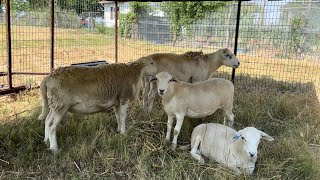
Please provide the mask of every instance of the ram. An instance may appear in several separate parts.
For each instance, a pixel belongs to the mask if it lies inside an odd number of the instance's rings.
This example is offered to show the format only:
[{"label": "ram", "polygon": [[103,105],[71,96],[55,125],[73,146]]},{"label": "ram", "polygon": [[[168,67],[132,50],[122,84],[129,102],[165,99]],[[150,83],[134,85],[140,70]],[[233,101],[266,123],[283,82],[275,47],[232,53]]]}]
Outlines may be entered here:
[{"label": "ram", "polygon": [[113,106],[115,112],[118,125],[117,130],[121,133],[125,133],[125,122],[128,105],[130,101],[135,100],[138,96],[142,85],[141,83],[141,79],[146,76],[154,76],[156,73],[156,68],[151,58],[143,57],[133,62],[126,64],[115,64],[103,65],[96,67],[80,67],[74,66],[58,68],[48,76],[43,79],[40,86],[42,101],[42,112],[38,119],[43,120],[45,119],[45,143],[50,143],[50,150],[56,152],[58,148],[56,136],[56,129],[61,120],[65,119],[67,112],[83,114],[91,114],[99,112],[104,112]]}]

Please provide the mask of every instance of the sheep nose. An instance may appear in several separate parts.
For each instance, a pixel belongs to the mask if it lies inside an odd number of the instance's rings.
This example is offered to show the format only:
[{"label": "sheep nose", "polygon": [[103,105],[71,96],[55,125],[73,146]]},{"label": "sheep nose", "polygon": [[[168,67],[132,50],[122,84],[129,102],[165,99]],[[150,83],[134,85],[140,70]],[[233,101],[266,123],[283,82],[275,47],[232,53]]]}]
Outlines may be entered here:
[{"label": "sheep nose", "polygon": [[252,158],[255,154],[256,153],[253,153],[249,152],[249,153]]},{"label": "sheep nose", "polygon": [[240,66],[240,62],[238,62],[238,66]]},{"label": "sheep nose", "polygon": [[159,89],[160,94],[163,94],[164,90],[165,89]]}]

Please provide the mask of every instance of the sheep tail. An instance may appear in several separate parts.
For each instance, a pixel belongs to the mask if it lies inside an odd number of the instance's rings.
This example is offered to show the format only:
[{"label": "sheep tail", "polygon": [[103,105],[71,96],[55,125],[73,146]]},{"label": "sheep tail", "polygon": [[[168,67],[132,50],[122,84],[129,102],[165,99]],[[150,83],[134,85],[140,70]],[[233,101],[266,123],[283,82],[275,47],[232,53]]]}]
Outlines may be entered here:
[{"label": "sheep tail", "polygon": [[38,118],[40,120],[44,120],[48,114],[49,113],[49,109],[47,93],[47,81],[49,80],[49,76],[48,76],[46,77],[42,80],[42,81],[40,85],[40,91],[42,102],[42,111]]}]

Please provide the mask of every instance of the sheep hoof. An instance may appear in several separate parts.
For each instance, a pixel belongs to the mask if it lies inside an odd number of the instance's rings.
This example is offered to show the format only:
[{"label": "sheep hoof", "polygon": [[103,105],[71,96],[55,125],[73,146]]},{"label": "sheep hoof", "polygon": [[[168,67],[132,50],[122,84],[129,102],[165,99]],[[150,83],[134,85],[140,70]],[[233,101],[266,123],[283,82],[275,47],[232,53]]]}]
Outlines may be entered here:
[{"label": "sheep hoof", "polygon": [[49,146],[49,139],[44,139],[44,141],[43,142],[47,145],[45,146]]},{"label": "sheep hoof", "polygon": [[57,148],[49,148],[50,151],[54,154],[59,154],[60,150]]},{"label": "sheep hoof", "polygon": [[204,159],[202,158],[201,157],[198,161],[200,165],[204,165],[205,163]]},{"label": "sheep hoof", "polygon": [[39,115],[38,120],[42,121],[45,120],[46,116],[45,118],[45,115],[41,115],[43,114]]}]

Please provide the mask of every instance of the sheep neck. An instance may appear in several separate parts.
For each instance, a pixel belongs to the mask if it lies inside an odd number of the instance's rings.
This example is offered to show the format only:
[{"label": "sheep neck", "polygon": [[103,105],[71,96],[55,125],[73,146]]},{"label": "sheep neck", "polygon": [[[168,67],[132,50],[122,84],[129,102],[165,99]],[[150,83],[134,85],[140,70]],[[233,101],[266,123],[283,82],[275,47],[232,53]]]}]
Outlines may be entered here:
[{"label": "sheep neck", "polygon": [[172,98],[174,95],[175,89],[177,88],[175,88],[178,84],[179,83],[171,82],[168,87],[167,91],[162,97],[162,102],[165,104],[169,102]]},{"label": "sheep neck", "polygon": [[[219,51],[215,52],[214,53],[205,55],[207,60],[205,61],[208,67],[208,72],[207,76],[209,77],[212,73],[216,72],[223,64],[221,61],[221,56]],[[211,60],[207,59],[210,57],[207,56],[211,56],[211,58],[209,59],[213,59]]]}]

